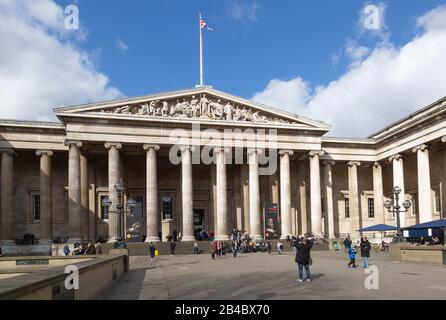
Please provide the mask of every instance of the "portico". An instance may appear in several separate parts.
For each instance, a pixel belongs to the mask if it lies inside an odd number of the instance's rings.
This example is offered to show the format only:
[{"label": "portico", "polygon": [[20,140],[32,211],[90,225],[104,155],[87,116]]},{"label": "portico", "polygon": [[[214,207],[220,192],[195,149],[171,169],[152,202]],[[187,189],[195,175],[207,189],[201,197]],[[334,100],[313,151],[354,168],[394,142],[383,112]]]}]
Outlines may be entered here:
[{"label": "portico", "polygon": [[259,104],[205,86],[193,89],[107,102],[54,109],[61,123],[41,123],[17,121],[3,121],[0,126],[1,186],[0,238],[3,244],[19,239],[26,233],[32,233],[45,242],[68,237],[70,241],[103,239],[112,242],[117,238],[115,209],[101,207],[101,200],[108,196],[116,206],[115,184],[121,182],[125,187],[125,199],[132,197],[138,201],[134,215],[121,217],[122,234],[130,241],[164,241],[167,233],[180,232],[183,241],[192,241],[201,227],[214,233],[217,239],[226,240],[232,228],[240,229],[259,239],[265,236],[265,212],[272,203],[279,208],[276,224],[283,239],[290,235],[311,232],[320,237],[335,238],[356,233],[359,228],[376,223],[395,223],[395,218],[384,211],[383,203],[393,186],[398,185],[407,199],[415,202],[414,209],[403,218],[402,225],[440,218],[446,211],[446,195],[442,191],[446,181],[446,152],[443,144],[446,139],[446,123],[437,116],[444,111],[444,100],[419,111],[416,118],[425,122],[420,130],[420,123],[409,117],[366,139],[353,139],[325,137],[331,127],[323,123]]}]

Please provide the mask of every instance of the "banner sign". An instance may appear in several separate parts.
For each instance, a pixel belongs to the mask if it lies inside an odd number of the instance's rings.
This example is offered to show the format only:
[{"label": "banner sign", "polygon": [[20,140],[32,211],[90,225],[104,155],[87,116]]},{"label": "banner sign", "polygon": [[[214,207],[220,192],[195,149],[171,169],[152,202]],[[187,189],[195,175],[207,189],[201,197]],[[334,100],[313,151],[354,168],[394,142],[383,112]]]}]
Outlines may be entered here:
[{"label": "banner sign", "polygon": [[271,239],[279,239],[281,234],[280,225],[279,211],[277,203],[270,203],[265,207],[264,224],[265,234],[265,238],[266,240]]}]

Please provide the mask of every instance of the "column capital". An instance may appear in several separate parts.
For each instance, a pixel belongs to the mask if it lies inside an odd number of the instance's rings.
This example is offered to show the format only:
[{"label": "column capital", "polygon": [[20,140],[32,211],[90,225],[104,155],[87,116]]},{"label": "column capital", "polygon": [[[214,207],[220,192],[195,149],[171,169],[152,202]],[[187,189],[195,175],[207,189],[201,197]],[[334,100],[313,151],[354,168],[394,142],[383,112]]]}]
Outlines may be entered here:
[{"label": "column capital", "polygon": [[321,150],[319,151],[310,151],[309,154],[308,154],[310,158],[312,158],[316,156],[317,154],[320,158],[321,157],[325,154],[325,152]]},{"label": "column capital", "polygon": [[263,152],[263,150],[262,149],[254,148],[248,148],[247,151],[248,154],[256,153],[258,154],[262,154]]},{"label": "column capital", "polygon": [[389,157],[389,161],[391,162],[395,160],[396,161],[402,160],[403,159],[402,155],[398,154],[394,154],[396,155],[393,155]]},{"label": "column capital", "polygon": [[145,151],[149,151],[150,149],[154,149],[156,151],[160,150],[160,146],[159,145],[145,144],[144,143],[143,148]]},{"label": "column capital", "polygon": [[357,167],[361,166],[361,162],[357,161],[351,161],[347,163],[347,166],[350,167],[356,166]]},{"label": "column capital", "polygon": [[216,147],[215,146],[214,151],[216,154],[222,152],[226,154],[230,152],[230,149],[226,147]]},{"label": "column capital", "polygon": [[0,154],[4,153],[8,153],[6,154],[13,156],[17,156],[17,153],[12,149],[0,149]]},{"label": "column capital", "polygon": [[38,157],[39,155],[39,157],[45,154],[46,155],[49,157],[53,156],[53,151],[49,150],[36,150],[36,152],[35,152]]},{"label": "column capital", "polygon": [[413,153],[417,153],[419,151],[423,152],[429,149],[429,146],[425,144],[420,144],[422,145],[419,145],[413,148],[412,151]]},{"label": "column capital", "polygon": [[278,151],[279,155],[283,155],[288,154],[290,156],[294,154],[294,151],[292,150],[286,149],[282,149]]},{"label": "column capital", "polygon": [[64,143],[64,145],[70,147],[68,146],[74,145],[79,148],[81,148],[83,146],[83,142],[78,140],[65,140]]},{"label": "column capital", "polygon": [[122,145],[121,143],[111,142],[106,142],[104,145],[106,149],[109,149],[114,146],[114,148],[115,146],[117,150],[122,149]]},{"label": "column capital", "polygon": [[335,165],[335,161],[333,160],[323,160],[322,163],[323,166],[333,166]]},{"label": "column capital", "polygon": [[182,153],[188,150],[192,151],[191,152],[195,151],[195,147],[194,146],[186,145],[181,145],[180,144],[179,149]]},{"label": "column capital", "polygon": [[373,167],[376,168],[381,167],[381,163],[380,165],[379,161],[375,161],[373,164]]}]

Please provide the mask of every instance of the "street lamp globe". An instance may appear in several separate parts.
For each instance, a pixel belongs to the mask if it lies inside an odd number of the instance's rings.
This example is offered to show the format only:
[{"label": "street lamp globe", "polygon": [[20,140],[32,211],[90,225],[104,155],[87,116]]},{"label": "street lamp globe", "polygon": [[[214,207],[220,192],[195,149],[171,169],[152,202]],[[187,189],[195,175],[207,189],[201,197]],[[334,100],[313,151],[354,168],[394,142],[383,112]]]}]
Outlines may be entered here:
[{"label": "street lamp globe", "polygon": [[393,190],[395,194],[400,194],[401,192],[402,191],[400,187],[396,186],[395,186]]},{"label": "street lamp globe", "polygon": [[124,190],[124,185],[122,183],[118,182],[119,183],[115,184],[115,188],[117,192],[123,192]]},{"label": "street lamp globe", "polygon": [[386,200],[384,204],[384,207],[388,210],[390,210],[391,206],[392,208],[392,204],[391,200]]},{"label": "street lamp globe", "polygon": [[403,207],[407,210],[411,207],[411,202],[409,200],[405,200],[403,203]]},{"label": "street lamp globe", "polygon": [[102,202],[102,206],[106,208],[107,208],[111,207],[112,203],[112,201],[107,197],[103,199]]}]

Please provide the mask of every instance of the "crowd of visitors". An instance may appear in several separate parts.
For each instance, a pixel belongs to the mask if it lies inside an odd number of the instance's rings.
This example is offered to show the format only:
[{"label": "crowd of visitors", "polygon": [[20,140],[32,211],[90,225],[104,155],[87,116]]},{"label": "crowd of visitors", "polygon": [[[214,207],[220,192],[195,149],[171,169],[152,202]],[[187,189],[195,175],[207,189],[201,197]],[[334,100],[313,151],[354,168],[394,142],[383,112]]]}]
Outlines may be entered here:
[{"label": "crowd of visitors", "polygon": [[90,255],[101,254],[101,249],[98,242],[96,245],[92,243],[84,244],[86,243],[75,242],[73,248],[74,246],[74,248],[71,252],[70,247],[67,243],[63,248],[63,252],[65,256],[72,255]]}]

